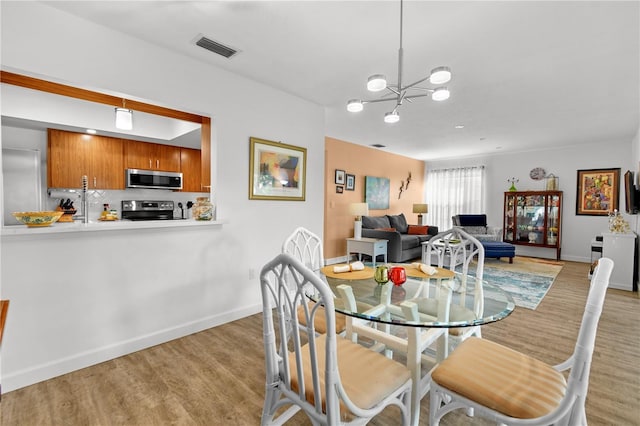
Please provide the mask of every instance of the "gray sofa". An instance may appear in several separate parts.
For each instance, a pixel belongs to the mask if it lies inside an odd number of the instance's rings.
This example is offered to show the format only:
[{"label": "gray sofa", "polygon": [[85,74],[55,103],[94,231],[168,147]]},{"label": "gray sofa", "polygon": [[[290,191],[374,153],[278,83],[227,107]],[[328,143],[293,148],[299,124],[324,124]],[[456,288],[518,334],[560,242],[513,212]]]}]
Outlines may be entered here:
[{"label": "gray sofa", "polygon": [[434,235],[438,233],[438,226],[429,226],[426,235],[419,235],[409,234],[409,226],[403,213],[398,215],[368,216],[362,216],[362,237],[388,240],[387,251],[387,258],[388,262],[404,262],[421,257],[422,253],[422,248],[421,243],[428,240]]}]

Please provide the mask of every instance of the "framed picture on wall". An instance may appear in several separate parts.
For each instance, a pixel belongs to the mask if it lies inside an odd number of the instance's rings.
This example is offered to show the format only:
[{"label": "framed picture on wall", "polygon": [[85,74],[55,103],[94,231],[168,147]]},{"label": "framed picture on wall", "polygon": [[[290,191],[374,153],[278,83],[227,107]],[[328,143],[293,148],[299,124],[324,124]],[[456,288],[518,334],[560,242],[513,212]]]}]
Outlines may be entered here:
[{"label": "framed picture on wall", "polygon": [[345,189],[350,191],[354,191],[355,189],[355,175],[350,174],[346,174],[346,178]]},{"label": "framed picture on wall", "polygon": [[619,194],[620,168],[615,168],[611,169],[599,169],[577,170],[577,177],[576,206],[576,215],[587,215],[606,216],[614,210],[619,208]]},{"label": "framed picture on wall", "polygon": [[343,193],[343,186],[338,185],[337,187],[336,185],[336,193]]},{"label": "framed picture on wall", "polygon": [[335,184],[340,185],[344,185],[345,183],[345,171],[343,170],[336,169],[335,172]]},{"label": "framed picture on wall", "polygon": [[306,173],[306,148],[250,137],[250,146],[249,189],[249,199],[258,200],[278,200],[305,201]]},{"label": "framed picture on wall", "polygon": [[390,181],[388,178],[367,176],[365,178],[365,200],[368,204],[370,210],[381,209],[389,209]]}]

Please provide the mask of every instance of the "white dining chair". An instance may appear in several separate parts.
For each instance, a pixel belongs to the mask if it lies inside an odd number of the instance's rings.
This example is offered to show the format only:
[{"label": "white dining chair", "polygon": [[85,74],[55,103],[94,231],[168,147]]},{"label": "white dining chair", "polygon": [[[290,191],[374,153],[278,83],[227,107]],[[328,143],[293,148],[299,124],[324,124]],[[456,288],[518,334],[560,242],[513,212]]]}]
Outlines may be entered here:
[{"label": "white dining chair", "polygon": [[[459,303],[451,306],[449,317],[451,321],[481,318],[484,310],[484,298],[482,282],[483,278],[485,253],[481,242],[473,236],[459,227],[454,228],[441,232],[434,236],[427,242],[423,262],[460,273]],[[481,326],[449,328],[449,353],[465,339],[471,336],[481,337]],[[473,294],[466,294],[466,283],[470,273],[477,278]]]},{"label": "white dining chair", "polygon": [[[334,296],[328,284],[315,273],[289,254],[280,254],[263,267],[260,278],[263,308],[263,329],[266,369],[266,391],[261,425],[281,425],[302,409],[314,425],[366,424],[388,406],[397,406],[400,410],[402,423],[406,425],[409,421],[409,403],[412,383],[408,369],[403,365],[380,354],[336,335]],[[297,322],[298,315],[292,315],[302,307],[308,328],[289,327],[289,318]],[[318,335],[312,326],[319,315],[324,316],[326,333]],[[306,304],[308,290],[318,295],[318,303],[311,305]],[[294,292],[290,289],[292,279],[295,285]]]},{"label": "white dining chair", "polygon": [[[282,253],[286,253],[291,255],[302,263],[308,268],[317,273],[325,264],[323,253],[322,241],[318,235],[303,227],[297,227],[285,240],[282,247]],[[341,314],[336,314],[336,325],[338,334],[343,334],[346,328],[346,320],[345,316]],[[324,324],[324,316],[318,315],[316,321],[315,328],[318,333],[324,333],[326,329],[326,324]],[[302,326],[306,326],[305,317],[301,307],[298,313],[298,321]],[[309,305],[314,304],[310,300]]]},{"label": "white dining chair", "polygon": [[[430,426],[436,426],[447,413],[460,408],[472,409],[475,415],[485,417],[500,424],[519,425],[587,425],[585,402],[588,390],[590,367],[594,349],[597,328],[614,263],[610,258],[601,258],[593,277],[574,350],[571,356],[560,364],[553,366],[527,355],[490,341],[473,337],[466,340],[445,360],[433,371],[430,398]],[[563,373],[570,369],[567,380]]]}]

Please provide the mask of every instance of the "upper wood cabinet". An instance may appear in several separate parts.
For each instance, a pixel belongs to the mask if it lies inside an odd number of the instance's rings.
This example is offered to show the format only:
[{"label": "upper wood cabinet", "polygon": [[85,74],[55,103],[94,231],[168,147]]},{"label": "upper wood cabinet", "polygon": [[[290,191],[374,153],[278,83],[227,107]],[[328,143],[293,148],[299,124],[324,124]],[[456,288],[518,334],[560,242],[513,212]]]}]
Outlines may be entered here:
[{"label": "upper wood cabinet", "polygon": [[203,192],[201,177],[201,151],[197,149],[185,148],[180,148],[181,160],[181,171],[183,174],[183,192]]},{"label": "upper wood cabinet", "polygon": [[209,192],[211,189],[211,119],[208,117],[202,117],[201,128],[201,177],[202,191]]},{"label": "upper wood cabinet", "polygon": [[181,162],[180,147],[175,146],[151,143],[129,140],[125,140],[124,147],[124,152],[126,168],[163,171],[180,172]]},{"label": "upper wood cabinet", "polygon": [[82,175],[87,175],[89,189],[124,189],[123,141],[121,139],[49,129],[48,134],[48,145],[47,166],[48,188],[82,188]]}]

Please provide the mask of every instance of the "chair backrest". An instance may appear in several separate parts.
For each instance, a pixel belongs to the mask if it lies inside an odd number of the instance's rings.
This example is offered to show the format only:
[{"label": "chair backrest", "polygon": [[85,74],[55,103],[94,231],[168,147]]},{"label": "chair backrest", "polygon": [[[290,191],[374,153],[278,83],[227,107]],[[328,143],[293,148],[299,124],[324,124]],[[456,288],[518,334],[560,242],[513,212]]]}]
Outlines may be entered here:
[{"label": "chair backrest", "polygon": [[284,242],[282,248],[282,253],[288,253],[303,263],[307,267],[315,271],[317,271],[324,266],[324,262],[322,240],[315,234],[303,227],[298,227]]},{"label": "chair backrest", "polygon": [[[574,411],[584,406],[584,402],[588,389],[591,362],[595,344],[597,329],[614,263],[611,259],[603,257],[598,260],[598,264],[593,275],[580,328],[572,356],[567,362],[573,362],[568,380],[567,393],[563,401],[571,405],[576,398],[579,402],[574,405]],[[574,419],[579,413],[573,413]]]},{"label": "chair backrest", "polygon": [[[308,396],[313,395],[313,410],[319,416],[326,414],[326,424],[338,424],[340,417],[340,401],[352,406],[341,384],[337,366],[337,350],[335,316],[333,294],[328,285],[315,273],[289,254],[281,253],[264,266],[261,272],[261,286],[263,305],[263,332],[266,364],[267,386],[278,386],[286,396],[300,406],[309,405]],[[308,338],[315,335],[314,325],[316,316],[324,315],[326,326],[326,333],[317,338]],[[319,294],[318,303],[309,305],[305,294],[308,290]],[[301,306],[304,310],[307,327],[300,327],[296,313]],[[320,378],[320,362],[325,365],[325,376]],[[295,284],[294,292],[289,291],[292,280]],[[294,326],[289,328],[289,321],[294,321]],[[325,342],[324,346],[319,343],[321,339]],[[304,380],[310,377],[310,383]],[[323,393],[326,401],[322,401]]]},{"label": "chair backrest", "polygon": [[[465,290],[466,278],[472,272],[476,279],[482,281],[483,277],[485,253],[484,248],[480,241],[465,231],[458,227],[441,232],[434,236],[428,241],[426,249],[426,259],[432,263],[437,259],[436,266],[443,268],[447,268],[453,271],[460,272],[462,277],[462,296],[460,299],[460,304],[466,303]],[[475,285],[474,304],[473,310],[476,315],[482,315],[484,299],[482,285]],[[474,258],[476,263],[474,270],[473,265]]]}]

